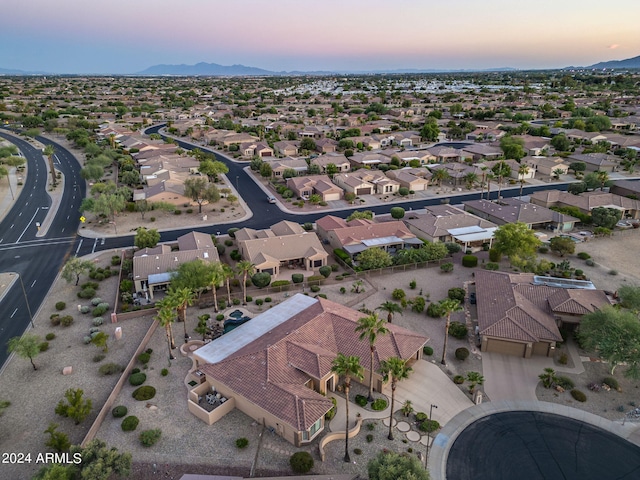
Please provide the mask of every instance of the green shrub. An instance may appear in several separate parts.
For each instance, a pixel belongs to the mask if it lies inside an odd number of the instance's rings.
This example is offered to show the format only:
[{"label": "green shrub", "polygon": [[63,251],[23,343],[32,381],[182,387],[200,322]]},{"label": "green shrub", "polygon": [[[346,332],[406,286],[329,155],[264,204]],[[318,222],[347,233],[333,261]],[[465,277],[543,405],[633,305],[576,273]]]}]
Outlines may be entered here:
[{"label": "green shrub", "polygon": [[360,406],[362,407],[366,406],[368,402],[366,396],[358,394],[355,398],[355,403]]},{"label": "green shrub", "polygon": [[595,262],[591,259],[587,259],[585,263],[586,263],[587,266],[595,266]]},{"label": "green shrub", "polygon": [[142,352],[137,358],[141,363],[146,364],[150,361],[151,355],[146,352]]},{"label": "green shrub", "polygon": [[325,415],[325,419],[329,421],[331,420],[335,417],[337,410],[337,401],[334,397],[330,397],[333,404],[333,406]]},{"label": "green shrub", "polygon": [[153,349],[152,348],[148,348],[144,351],[150,355],[153,353]]},{"label": "green shrub", "polygon": [[291,277],[294,284],[302,283],[304,280],[304,275],[300,273],[293,273]]},{"label": "green shrub", "polygon": [[272,302],[272,298],[270,297],[265,297],[264,302],[266,303],[270,303]]},{"label": "green shrub", "polygon": [[132,374],[139,373],[141,370],[139,368],[135,368],[133,369],[132,369],[130,374]]},{"label": "green shrub", "polygon": [[330,266],[326,265],[319,268],[319,272],[323,277],[328,278],[331,274],[332,271]]},{"label": "green shrub", "polygon": [[392,298],[399,301],[406,298],[406,294],[404,290],[399,288],[395,288],[392,292]]},{"label": "green shrub", "polygon": [[494,262],[488,262],[484,267],[486,270],[495,271],[499,270],[499,264]]},{"label": "green shrub", "polygon": [[375,424],[373,423],[367,423],[366,426],[367,430],[371,431],[375,430]]},{"label": "green shrub", "polygon": [[443,315],[442,314],[441,310],[437,303],[430,303],[428,307],[426,312],[429,317],[435,318],[439,318]]},{"label": "green shrub", "polygon": [[162,433],[160,429],[149,429],[151,430],[146,430],[140,433],[139,438],[141,444],[145,447],[150,447],[154,445],[160,438]]},{"label": "green shrub", "polygon": [[331,264],[330,267],[333,272],[335,272],[339,270],[339,265],[337,264]]},{"label": "green shrub", "polygon": [[49,333],[47,334],[46,334],[45,338],[47,341],[51,341],[51,340],[55,339],[56,335],[53,333]]},{"label": "green shrub", "polygon": [[252,296],[247,295],[246,298],[246,302],[251,302],[253,300]]},{"label": "green shrub", "polygon": [[114,266],[120,265],[121,261],[121,257],[118,255],[113,255],[111,259],[111,265]]},{"label": "green shrub", "polygon": [[[271,285],[271,287],[286,287],[290,285],[292,283],[288,280],[276,280],[278,281],[274,281]],[[286,288],[282,288],[282,292],[283,291],[289,290]]]},{"label": "green shrub", "polygon": [[345,294],[346,292],[346,288],[344,287],[340,287],[340,290],[339,290],[341,294]]},{"label": "green shrub", "polygon": [[120,282],[120,284],[119,288],[120,292],[129,292],[133,290],[134,286],[133,280],[125,279]]},{"label": "green shrub", "polygon": [[361,455],[362,454],[362,450],[359,448],[354,448],[353,452],[357,455]]},{"label": "green shrub", "polygon": [[216,316],[216,320],[219,321],[225,320],[224,319],[224,315],[222,314],[217,314]]},{"label": "green shrub", "polygon": [[559,358],[559,360],[558,360],[561,365],[567,365],[568,361],[568,357],[566,353],[562,353]]},{"label": "green shrub", "polygon": [[461,375],[455,375],[453,378],[454,385],[455,384],[460,385],[465,382],[465,377]]},{"label": "green shrub", "polygon": [[561,387],[566,390],[573,389],[575,386],[574,382],[569,378],[565,376],[558,376],[555,381],[555,383]]},{"label": "green shrub", "polygon": [[381,411],[387,408],[388,403],[385,399],[381,398],[377,398],[379,399],[375,399],[371,406],[372,410],[377,411]]},{"label": "green shrub", "polygon": [[84,289],[88,289],[90,288],[96,290],[99,288],[99,283],[90,281],[81,285],[80,288],[84,290]]},{"label": "green shrub", "polygon": [[322,281],[326,278],[321,275],[313,275],[309,277],[308,276],[307,282],[310,284],[314,282],[318,284],[322,282]]},{"label": "green shrub", "polygon": [[74,320],[72,316],[68,315],[64,315],[66,316],[60,317],[60,324],[65,327],[67,327],[73,324]]},{"label": "green shrub", "polygon": [[112,416],[115,418],[120,418],[126,416],[128,410],[126,406],[119,405],[121,406],[117,406],[112,409]]},{"label": "green shrub", "polygon": [[293,454],[290,458],[289,462],[292,469],[295,473],[302,474],[308,473],[314,466],[314,462],[313,458],[310,453],[305,451],[301,451]]},{"label": "green shrub", "polygon": [[586,402],[587,398],[585,394],[585,393],[578,389],[572,389],[570,393],[575,400],[579,402]]},{"label": "green shrub", "polygon": [[122,372],[123,369],[121,365],[114,363],[109,363],[102,365],[99,369],[99,373],[102,375],[107,376],[105,375],[110,375]]},{"label": "green shrub", "polygon": [[231,238],[235,239],[235,234],[239,229],[240,228],[232,227],[234,228],[229,228],[227,231],[227,233]]},{"label": "green shrub", "polygon": [[591,255],[586,252],[580,252],[576,255],[579,259],[586,260],[591,258]]},{"label": "green shrub", "polygon": [[95,317],[99,317],[106,313],[108,308],[105,305],[101,304],[97,306],[92,310],[92,315]]},{"label": "green shrub", "polygon": [[121,424],[121,427],[123,431],[134,431],[137,427],[139,423],[139,419],[135,416],[131,415],[133,416],[129,416],[125,417]]},{"label": "green shrub", "polygon": [[254,274],[251,278],[252,284],[258,288],[262,288],[266,287],[270,284],[271,280],[271,275],[266,272],[259,272]]},{"label": "green shrub", "polygon": [[448,242],[444,244],[449,254],[451,255],[460,251],[461,251],[462,246],[454,242]]},{"label": "green shrub", "polygon": [[104,303],[100,297],[94,297],[96,298],[92,298],[91,303],[94,307],[100,305],[98,304]]},{"label": "green shrub", "polygon": [[460,339],[466,338],[468,330],[466,325],[460,322],[455,322],[451,322],[449,330],[449,334],[455,338]]},{"label": "green shrub", "polygon": [[426,344],[423,348],[423,354],[427,356],[429,356],[433,355],[433,348],[430,346],[426,346]]},{"label": "green shrub", "polygon": [[428,419],[424,421],[419,425],[419,429],[424,432],[428,432],[430,433],[434,432],[440,428],[440,423],[434,420]]},{"label": "green shrub", "polygon": [[161,371],[161,376],[163,376],[163,377],[168,375],[169,371],[167,368],[163,368]]},{"label": "green shrub", "polygon": [[60,301],[55,304],[55,306],[56,310],[60,311],[65,309],[66,307],[66,303],[62,301]]},{"label": "green shrub", "polygon": [[415,416],[417,422],[422,422],[428,419],[428,415],[426,413],[422,412],[417,412],[416,411]]},{"label": "green shrub", "polygon": [[87,299],[91,298],[95,295],[96,291],[94,288],[86,287],[76,294],[80,298]]},{"label": "green shrub", "polygon": [[255,303],[258,306],[262,306],[264,302],[264,300],[262,299],[257,299],[256,298]]},{"label": "green shrub", "polygon": [[92,319],[92,325],[97,326],[103,325],[104,321],[102,317],[97,317]]},{"label": "green shrub", "polygon": [[40,352],[44,352],[48,350],[49,346],[49,342],[45,341],[46,342],[41,342],[39,345],[39,350]]},{"label": "green shrub", "polygon": [[489,251],[489,259],[491,262],[495,262],[497,263],[501,261],[502,255],[500,251],[494,248],[490,248]]},{"label": "green shrub", "polygon": [[538,248],[538,252],[542,254],[545,254],[549,252],[549,248],[545,246],[541,246]]},{"label": "green shrub", "polygon": [[464,255],[462,258],[462,264],[463,266],[468,268],[472,268],[476,267],[478,263],[478,259],[476,256],[472,255]]},{"label": "green shrub", "polygon": [[242,449],[246,448],[248,446],[249,442],[247,438],[241,437],[243,438],[240,438],[236,439],[235,443],[237,448]]},{"label": "green shrub", "polygon": [[84,305],[80,308],[80,312],[83,314],[87,314],[91,310],[89,306]]},{"label": "green shrub", "polygon": [[614,269],[608,271],[608,274],[614,276],[618,275],[618,271]]},{"label": "green shrub", "polygon": [[97,363],[101,361],[105,358],[106,358],[106,355],[101,353],[102,354],[97,354],[92,358],[93,362]]},{"label": "green shrub", "polygon": [[373,441],[374,437],[372,434],[367,434],[366,439],[367,443],[371,443]]},{"label": "green shrub", "polygon": [[317,285],[311,285],[310,288],[311,291],[315,293],[319,292],[321,289],[321,287]]},{"label": "green shrub", "polygon": [[448,262],[441,265],[440,266],[441,271],[445,273],[449,273],[453,271],[454,267],[454,264],[450,262]]},{"label": "green shrub", "polygon": [[468,358],[470,353],[468,349],[464,347],[461,347],[455,350],[455,357],[459,360],[463,361],[467,359]]},{"label": "green shrub", "polygon": [[56,326],[60,325],[60,315],[58,314],[52,314],[50,317],[50,322],[52,326]]},{"label": "green shrub", "polygon": [[603,379],[602,383],[610,387],[611,389],[618,390],[620,389],[618,381],[615,378],[611,377],[607,377]]},{"label": "green shrub", "polygon": [[450,288],[448,291],[448,298],[455,300],[458,300],[461,304],[464,303],[465,295],[465,291],[463,288],[455,287],[454,288]]},{"label": "green shrub", "polygon": [[144,401],[152,399],[156,393],[156,389],[153,387],[148,385],[144,385],[137,388],[132,394],[133,398],[139,401]]},{"label": "green shrub", "polygon": [[138,386],[143,384],[146,380],[146,374],[141,372],[137,373],[136,373],[129,376],[129,381],[130,385],[134,386]]},{"label": "green shrub", "polygon": [[182,213],[183,212],[179,209],[175,209],[173,213],[175,214],[173,215],[181,215]]}]

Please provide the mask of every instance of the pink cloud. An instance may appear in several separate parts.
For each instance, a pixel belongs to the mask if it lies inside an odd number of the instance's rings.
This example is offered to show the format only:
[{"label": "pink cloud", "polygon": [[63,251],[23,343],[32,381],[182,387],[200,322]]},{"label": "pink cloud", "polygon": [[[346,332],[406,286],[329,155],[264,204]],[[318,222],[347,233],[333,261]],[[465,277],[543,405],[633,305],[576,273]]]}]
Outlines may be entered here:
[{"label": "pink cloud", "polygon": [[617,44],[613,44],[607,47],[609,49],[616,49],[620,46]]}]

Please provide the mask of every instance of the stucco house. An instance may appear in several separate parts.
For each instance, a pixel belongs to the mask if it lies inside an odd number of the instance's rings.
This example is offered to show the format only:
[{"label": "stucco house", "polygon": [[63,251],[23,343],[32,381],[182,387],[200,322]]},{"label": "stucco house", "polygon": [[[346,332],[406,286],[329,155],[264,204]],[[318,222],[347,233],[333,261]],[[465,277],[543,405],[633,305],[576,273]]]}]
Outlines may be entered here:
[{"label": "stucco house", "polygon": [[549,286],[532,274],[515,274],[482,270],[476,270],[475,276],[478,324],[478,331],[481,341],[481,350],[529,358],[533,355],[553,356],[557,342],[563,341],[558,328],[563,325],[577,325],[584,314],[592,312],[610,303],[605,293],[600,290],[568,288]]},{"label": "stucco house", "polygon": [[323,201],[327,202],[341,199],[343,194],[343,190],[332,182],[330,178],[326,175],[312,175],[314,176],[294,177],[287,179],[287,187],[294,191],[296,196],[306,198],[314,194],[320,195]]},{"label": "stucco house", "polygon": [[554,189],[555,190],[547,190],[533,193],[530,197],[531,204],[532,203],[546,207],[550,207],[554,206],[563,207],[571,206],[576,207],[583,213],[590,214],[591,210],[597,207],[603,207],[621,210],[623,214],[623,218],[629,218],[636,219],[640,218],[640,200],[630,198],[603,191],[597,191],[585,192],[579,195],[575,195]]},{"label": "stucco house", "polygon": [[312,165],[316,165],[320,167],[321,172],[326,173],[326,169],[329,164],[335,165],[339,173],[349,172],[351,168],[351,165],[348,159],[342,154],[328,154],[324,155],[321,155],[312,159],[310,163]]},{"label": "stucco house", "polygon": [[414,169],[409,168],[407,169],[390,170],[385,172],[388,177],[398,182],[399,185],[413,191],[426,191],[429,184],[429,180],[432,175],[427,169],[423,170],[426,172],[424,176],[418,176],[413,173]]},{"label": "stucco house", "polygon": [[[208,424],[214,423],[235,407],[295,446],[304,446],[313,440],[325,429],[325,414],[334,406],[326,394],[336,389],[339,379],[331,370],[333,361],[339,353],[350,356],[357,356],[365,370],[363,382],[368,386],[369,370],[374,369],[374,390],[381,391],[383,383],[379,371],[381,362],[391,357],[398,357],[408,361],[419,360],[428,338],[393,324],[388,324],[389,334],[377,338],[374,365],[370,364],[369,342],[360,339],[355,329],[362,313],[334,302],[320,298],[315,299],[301,294],[297,294],[237,328],[196,350],[193,355],[196,365],[191,375],[198,384],[189,392],[187,402],[189,411]],[[204,408],[206,395],[215,395],[212,408]]]},{"label": "stucco house", "polygon": [[245,227],[234,233],[238,244],[238,249],[244,259],[254,264],[257,272],[266,272],[275,277],[280,273],[281,267],[285,266],[291,269],[297,268],[311,273],[315,270],[327,264],[328,254],[323,247],[315,233],[305,231],[299,224],[283,220],[265,230],[256,230]]}]

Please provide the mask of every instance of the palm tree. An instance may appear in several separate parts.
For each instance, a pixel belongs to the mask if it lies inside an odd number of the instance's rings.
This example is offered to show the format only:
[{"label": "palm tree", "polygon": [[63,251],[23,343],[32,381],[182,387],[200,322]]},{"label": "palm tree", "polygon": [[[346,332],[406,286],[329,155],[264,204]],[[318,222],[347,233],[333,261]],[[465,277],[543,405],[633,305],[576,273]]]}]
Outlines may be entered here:
[{"label": "palm tree", "polygon": [[167,293],[167,299],[176,310],[179,322],[183,322],[185,343],[188,338],[186,327],[186,311],[188,306],[192,305],[195,298],[194,292],[188,287],[174,289],[170,288]]},{"label": "palm tree", "polygon": [[503,179],[511,174],[511,167],[504,161],[499,161],[492,169],[492,170],[497,178],[499,187],[498,192],[498,199],[500,198]]},{"label": "palm tree", "polygon": [[478,176],[475,172],[468,172],[464,177],[465,182],[467,190],[471,190],[473,188],[474,184],[478,182],[479,177]]},{"label": "palm tree", "polygon": [[53,156],[55,152],[53,145],[46,145],[43,151],[43,153],[48,159],[49,166],[52,179],[52,184],[54,188],[57,184],[57,180],[53,160]]},{"label": "palm tree", "polygon": [[433,172],[432,179],[433,180],[437,181],[438,187],[440,187],[442,183],[442,181],[447,179],[451,177],[450,176],[448,172],[443,168],[439,168],[441,169],[437,169]]},{"label": "palm tree", "polygon": [[450,318],[452,313],[458,311],[462,309],[459,300],[447,298],[439,302],[438,307],[442,315],[446,315],[445,333],[444,340],[443,352],[441,362],[442,365],[446,365],[446,355],[448,339],[448,335],[450,324]]},{"label": "palm tree", "polygon": [[600,171],[600,170],[595,172],[596,177],[598,180],[600,184],[600,190],[602,191],[605,185],[609,180],[609,176],[607,172],[605,171]]},{"label": "palm tree", "polygon": [[361,380],[363,377],[363,369],[360,363],[360,358],[356,356],[347,356],[339,352],[338,355],[333,361],[331,371],[339,376],[345,377],[343,385],[345,393],[346,422],[345,435],[345,449],[344,462],[350,462],[348,443],[349,421],[349,394],[351,386],[351,377]]},{"label": "palm tree", "polygon": [[487,200],[490,200],[491,182],[491,180],[495,179],[496,177],[494,173],[490,170],[486,172],[487,190]]},{"label": "palm tree", "polygon": [[171,360],[176,359],[171,350],[175,347],[171,325],[175,320],[175,312],[171,303],[165,298],[158,303],[159,308],[155,318],[165,330],[169,354],[169,359]]},{"label": "palm tree", "polygon": [[234,277],[235,273],[234,269],[230,265],[226,264],[222,264],[223,274],[226,285],[227,295],[227,306],[231,306],[232,302],[231,300],[231,296],[230,279]]},{"label": "palm tree", "polygon": [[255,265],[249,261],[244,260],[237,263],[236,267],[238,272],[243,274],[243,280],[242,284],[243,290],[243,305],[246,305],[246,287],[247,277],[254,274],[255,270]]},{"label": "palm tree", "polygon": [[530,170],[527,164],[521,164],[518,170],[518,174],[520,183],[520,199],[522,196],[523,188],[525,181],[524,182],[524,177],[528,174]]},{"label": "palm tree", "polygon": [[551,388],[552,385],[557,382],[557,378],[555,370],[552,368],[545,368],[542,374],[539,375],[540,380],[542,380],[543,386],[546,388]]},{"label": "palm tree", "polygon": [[469,393],[473,394],[474,390],[477,385],[483,385],[483,384],[485,380],[483,376],[478,372],[472,371],[468,372],[467,371],[466,380],[470,383],[469,388]]},{"label": "palm tree", "polygon": [[386,322],[378,317],[377,313],[373,312],[370,316],[359,318],[357,324],[355,331],[360,333],[359,338],[361,341],[367,339],[369,343],[370,351],[369,391],[368,398],[368,402],[373,402],[373,377],[374,367],[375,345],[378,335],[385,335],[390,331],[385,327]]},{"label": "palm tree", "polygon": [[393,441],[393,418],[395,395],[398,381],[408,378],[409,374],[413,369],[407,365],[405,361],[397,357],[392,357],[381,362],[381,372],[385,382],[391,380],[391,390],[392,388],[391,402],[388,439]]},{"label": "palm tree", "polygon": [[215,262],[207,265],[207,283],[211,286],[214,299],[214,311],[218,313],[217,289],[224,279],[224,276],[222,264],[219,262]]},{"label": "palm tree", "polygon": [[387,312],[387,322],[392,323],[394,313],[398,313],[402,314],[402,309],[400,305],[391,301],[387,301],[380,305],[377,309]]},{"label": "palm tree", "polygon": [[489,169],[488,166],[484,165],[480,167],[481,172],[482,170],[481,185],[481,192],[480,199],[483,199],[485,182],[487,178],[487,173]]}]

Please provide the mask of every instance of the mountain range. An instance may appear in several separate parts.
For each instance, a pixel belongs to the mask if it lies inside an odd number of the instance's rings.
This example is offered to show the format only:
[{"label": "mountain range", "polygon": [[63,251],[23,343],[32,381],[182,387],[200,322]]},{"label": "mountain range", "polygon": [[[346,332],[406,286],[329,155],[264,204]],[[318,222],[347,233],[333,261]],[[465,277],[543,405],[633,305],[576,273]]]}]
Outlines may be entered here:
[{"label": "mountain range", "polygon": [[[161,64],[152,66],[131,75],[155,76],[265,76],[292,75],[320,75],[347,74],[403,74],[436,73],[492,72],[507,71],[514,71],[517,69],[506,67],[486,69],[482,70],[462,69],[455,70],[449,69],[417,69],[413,68],[389,70],[351,71],[336,70],[332,71],[273,71],[255,67],[238,64],[228,66],[211,63],[201,62],[194,65],[179,64],[181,65]],[[565,69],[640,69],[640,56],[622,60],[601,62],[590,66],[578,67],[565,67]],[[39,71],[26,71],[0,68],[0,75],[46,75],[51,73]]]}]

